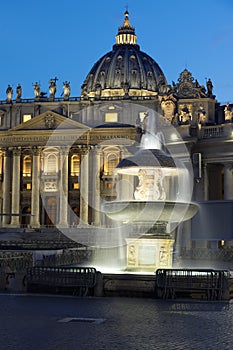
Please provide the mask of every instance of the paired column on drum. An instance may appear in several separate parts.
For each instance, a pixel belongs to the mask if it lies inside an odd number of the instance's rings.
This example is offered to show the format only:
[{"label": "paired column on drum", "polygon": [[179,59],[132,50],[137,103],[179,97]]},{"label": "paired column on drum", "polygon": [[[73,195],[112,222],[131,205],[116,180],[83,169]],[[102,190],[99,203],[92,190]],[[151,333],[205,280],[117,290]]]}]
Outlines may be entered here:
[{"label": "paired column on drum", "polygon": [[11,214],[13,214],[11,217],[11,225],[17,227],[21,226],[20,225],[20,218],[18,214],[19,214],[20,210],[20,162],[21,148],[19,147],[14,147],[12,151],[13,155],[13,161],[12,182],[12,209]]},{"label": "paired column on drum", "polygon": [[65,147],[61,147],[60,152],[60,160],[61,164],[60,165],[61,173],[59,191],[60,189],[60,213],[59,218],[60,218],[59,222],[59,226],[62,227],[68,227],[68,154],[69,148],[64,146]]},{"label": "paired column on drum", "polygon": [[32,150],[33,157],[32,168],[32,182],[31,203],[31,215],[32,213],[31,220],[31,225],[34,229],[35,228],[40,226],[40,157],[41,147],[33,147]]},{"label": "paired column on drum", "polygon": [[81,157],[81,167],[80,172],[81,170],[80,183],[80,219],[84,224],[88,224],[88,190],[89,180],[88,182],[89,177],[89,173],[88,169],[89,159],[88,148],[82,150]]},{"label": "paired column on drum", "polygon": [[[3,151],[4,160],[3,158],[3,210],[3,214],[10,214],[10,207],[11,203],[10,199],[10,195],[11,187],[10,189],[11,183],[11,170],[10,172],[11,166],[11,160],[10,151],[7,149]],[[2,225],[4,226],[9,224],[10,222],[10,218],[12,218],[8,215],[3,215],[2,220]]]}]

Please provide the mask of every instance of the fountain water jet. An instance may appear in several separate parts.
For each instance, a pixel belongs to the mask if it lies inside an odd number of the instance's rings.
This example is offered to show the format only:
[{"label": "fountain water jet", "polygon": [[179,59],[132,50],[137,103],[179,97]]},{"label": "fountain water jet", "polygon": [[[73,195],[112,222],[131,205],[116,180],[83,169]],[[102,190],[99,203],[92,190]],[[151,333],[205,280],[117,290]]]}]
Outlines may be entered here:
[{"label": "fountain water jet", "polygon": [[[198,206],[190,201],[187,189],[184,188],[189,175],[188,170],[180,160],[171,156],[165,149],[165,143],[163,133],[155,131],[155,118],[154,113],[150,111],[145,117],[143,124],[143,128],[144,132],[141,139],[141,149],[132,156],[126,158],[120,161],[116,168],[116,175],[122,180],[125,175],[133,178],[132,182],[136,183],[133,197],[126,200],[121,199],[114,201],[105,203],[105,212],[107,216],[116,221],[124,223],[128,222],[133,224],[136,237],[126,239],[127,243],[127,269],[135,271],[148,271],[163,267],[171,268],[173,251],[175,227],[181,222],[191,219],[198,212]],[[141,232],[141,238],[137,237]]]}]

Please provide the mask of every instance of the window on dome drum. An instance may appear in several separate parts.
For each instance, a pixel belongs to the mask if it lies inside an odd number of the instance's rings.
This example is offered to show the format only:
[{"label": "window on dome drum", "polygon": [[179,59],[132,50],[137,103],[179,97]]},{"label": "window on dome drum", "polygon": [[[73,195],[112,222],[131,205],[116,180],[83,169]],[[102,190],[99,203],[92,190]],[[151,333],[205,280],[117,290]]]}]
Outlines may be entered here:
[{"label": "window on dome drum", "polygon": [[32,168],[32,161],[31,156],[27,155],[28,156],[24,156],[23,161],[23,176],[25,177],[29,177],[31,176]]},{"label": "window on dome drum", "polygon": [[116,113],[105,113],[105,122],[117,122],[118,120],[118,113],[114,112]]},{"label": "window on dome drum", "polygon": [[77,155],[73,155],[71,158],[71,176],[79,176],[80,170],[80,157]]},{"label": "window on dome drum", "polygon": [[24,114],[23,117],[23,123],[27,122],[28,121],[32,118],[32,115],[30,114]]}]

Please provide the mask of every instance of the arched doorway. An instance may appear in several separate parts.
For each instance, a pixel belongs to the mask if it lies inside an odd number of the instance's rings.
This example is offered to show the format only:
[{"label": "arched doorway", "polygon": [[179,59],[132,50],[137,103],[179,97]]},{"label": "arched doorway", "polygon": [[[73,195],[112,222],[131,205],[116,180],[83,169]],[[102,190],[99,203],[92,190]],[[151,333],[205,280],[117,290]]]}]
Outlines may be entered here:
[{"label": "arched doorway", "polygon": [[55,196],[50,196],[52,197],[47,197],[45,201],[45,217],[44,224],[47,226],[53,226],[57,224],[57,201]]},{"label": "arched doorway", "polygon": [[22,211],[22,215],[23,214],[21,218],[21,224],[24,226],[28,226],[30,225],[30,221],[31,215],[30,217],[31,212],[31,208],[29,207],[24,207]]},{"label": "arched doorway", "polygon": [[79,214],[79,208],[77,207],[72,207],[72,211],[70,221],[71,226],[75,226],[79,224],[79,219],[80,221]]}]

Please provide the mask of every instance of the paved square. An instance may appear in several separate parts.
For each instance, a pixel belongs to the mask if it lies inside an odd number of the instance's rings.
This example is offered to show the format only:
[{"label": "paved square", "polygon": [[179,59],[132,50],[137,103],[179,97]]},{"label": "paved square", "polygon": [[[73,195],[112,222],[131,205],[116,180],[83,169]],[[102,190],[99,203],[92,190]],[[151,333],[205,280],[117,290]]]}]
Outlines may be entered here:
[{"label": "paved square", "polygon": [[[207,350],[231,350],[233,342],[233,302],[167,301],[152,299],[126,298],[86,298],[23,294],[5,294],[0,295],[1,300],[0,309],[0,350],[102,350],[107,349],[112,350],[116,349],[123,350]],[[65,318],[67,322],[60,322]]]}]

